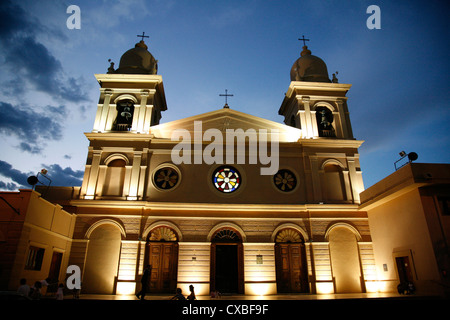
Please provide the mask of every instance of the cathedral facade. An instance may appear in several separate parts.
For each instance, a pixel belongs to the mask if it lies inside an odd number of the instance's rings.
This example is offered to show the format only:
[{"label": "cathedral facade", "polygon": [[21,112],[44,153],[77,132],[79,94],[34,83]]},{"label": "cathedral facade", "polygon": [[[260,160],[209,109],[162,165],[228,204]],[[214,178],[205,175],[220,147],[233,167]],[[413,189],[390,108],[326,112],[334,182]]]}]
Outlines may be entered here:
[{"label": "cathedral facade", "polygon": [[233,294],[262,295],[284,293],[339,293],[376,291],[376,270],[367,213],[359,210],[360,194],[364,189],[360,167],[358,149],[363,142],[353,137],[346,97],[351,85],[329,80],[326,64],[305,46],[291,70],[291,81],[277,113],[284,117],[284,125],[235,110],[226,105],[218,110],[166,123],[160,123],[163,112],[167,109],[162,76],[157,74],[158,63],[142,40],[122,55],[118,69],[112,64],[107,73],[95,75],[101,88],[92,131],[85,134],[90,143],[82,186],[70,188],[51,188],[45,198],[57,203],[74,216],[70,249],[65,250],[61,270],[68,265],[76,265],[81,269],[82,293],[133,294],[139,291],[144,268],[151,264],[150,293],[173,293],[177,287],[187,294],[189,285],[193,285],[198,296],[214,291]]},{"label": "cathedral facade", "polygon": [[159,123],[163,112],[167,110],[162,76],[157,74],[157,62],[142,40],[123,55],[116,71],[112,65],[107,74],[96,74],[101,89],[93,131],[85,134],[90,143],[82,186],[72,195],[69,203],[77,216],[68,265],[78,265],[82,271],[83,293],[133,293],[139,290],[144,267],[152,265],[149,292],[172,293],[178,287],[188,292],[188,285],[194,285],[197,294],[208,294],[212,291],[257,295],[283,293],[368,292],[375,277],[374,263],[367,214],[358,210],[363,185],[359,162],[358,148],[362,142],[353,138],[346,95],[351,85],[329,81],[326,64],[305,47],[291,69],[291,82],[279,109],[285,124],[277,123],[225,107],[215,111],[166,123]]}]

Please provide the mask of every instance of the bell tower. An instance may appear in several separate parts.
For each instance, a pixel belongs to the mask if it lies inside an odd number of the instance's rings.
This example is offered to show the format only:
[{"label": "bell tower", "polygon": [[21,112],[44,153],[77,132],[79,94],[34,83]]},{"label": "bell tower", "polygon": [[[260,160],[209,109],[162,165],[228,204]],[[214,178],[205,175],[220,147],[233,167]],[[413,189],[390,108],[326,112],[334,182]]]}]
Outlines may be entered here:
[{"label": "bell tower", "polygon": [[279,110],[279,114],[284,116],[284,120],[285,124],[302,129],[303,137],[308,138],[327,137],[341,139],[353,139],[353,135],[350,122],[346,94],[352,85],[348,84],[339,84],[334,76],[331,82],[328,75],[327,67],[324,61],[320,58],[311,54],[307,46],[304,46],[300,56],[293,65],[290,72],[291,82],[283,102]]},{"label": "bell tower", "polygon": [[[300,57],[294,63],[291,69],[290,76],[291,81],[278,113],[283,116],[285,124],[301,129],[302,137],[299,141],[303,147],[305,158],[313,188],[310,198],[317,203],[359,203],[359,194],[364,189],[360,167],[358,149],[363,142],[354,139],[350,121],[346,95],[350,88],[351,84],[340,84],[333,73],[333,80],[330,80],[325,62],[319,57],[313,55],[305,44]],[[298,39],[306,42],[309,39]]]},{"label": "bell tower", "polygon": [[[149,51],[145,41],[141,40],[131,49],[125,52],[121,57],[119,67],[115,70],[113,61],[105,74],[96,74],[95,76],[100,86],[100,96],[92,132],[85,134],[90,142],[87,162],[80,195],[80,199],[111,199],[134,200],[142,199],[144,190],[147,163],[148,147],[151,138],[150,127],[159,124],[161,113],[167,109],[162,76],[157,75],[158,62]],[[142,38],[147,37],[143,33]]]}]

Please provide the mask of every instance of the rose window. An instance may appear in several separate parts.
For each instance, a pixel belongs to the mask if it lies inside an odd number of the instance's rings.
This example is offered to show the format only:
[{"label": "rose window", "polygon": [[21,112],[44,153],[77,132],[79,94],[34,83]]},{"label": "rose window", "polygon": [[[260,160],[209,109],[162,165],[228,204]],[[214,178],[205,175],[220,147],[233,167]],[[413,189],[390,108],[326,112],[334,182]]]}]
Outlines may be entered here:
[{"label": "rose window", "polygon": [[241,178],[239,172],[235,169],[231,167],[226,166],[218,168],[214,173],[213,178],[213,183],[217,190],[225,193],[229,193],[233,192],[239,188],[241,182]]},{"label": "rose window", "polygon": [[282,169],[277,172],[274,177],[274,182],[277,188],[282,191],[287,192],[291,191],[295,188],[297,183],[295,175],[290,171],[285,169]]},{"label": "rose window", "polygon": [[159,188],[165,190],[173,188],[178,182],[179,178],[179,175],[177,171],[172,168],[168,167],[164,167],[156,171],[154,178],[155,185]]}]

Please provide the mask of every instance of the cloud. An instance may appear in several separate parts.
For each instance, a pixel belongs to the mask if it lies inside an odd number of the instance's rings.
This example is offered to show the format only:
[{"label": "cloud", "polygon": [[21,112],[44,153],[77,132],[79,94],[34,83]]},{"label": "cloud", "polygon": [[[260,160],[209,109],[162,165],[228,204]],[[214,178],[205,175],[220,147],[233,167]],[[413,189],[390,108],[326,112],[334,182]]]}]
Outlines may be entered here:
[{"label": "cloud", "polygon": [[0,181],[0,190],[4,190],[11,191],[18,190],[19,188],[19,186],[14,183],[6,183],[2,181]]},{"label": "cloud", "polygon": [[[51,186],[81,186],[82,180],[84,173],[83,169],[74,171],[71,167],[62,168],[59,164],[43,165],[41,166],[49,171],[46,176],[51,180]],[[26,173],[16,169],[12,165],[7,162],[0,160],[0,175],[13,181],[11,182],[0,181],[0,189],[7,190],[16,190],[20,188],[31,188],[27,181],[28,177],[37,174],[32,172]],[[50,181],[42,177],[40,180],[42,184],[48,185]]]},{"label": "cloud", "polygon": [[47,165],[43,164],[42,166],[48,170],[47,176],[52,180],[51,186],[81,186],[84,173],[83,169],[75,171],[70,167],[62,168],[59,164],[55,164]]},{"label": "cloud", "polygon": [[[13,168],[12,165],[4,161],[0,160],[0,175],[5,176],[3,177],[9,178],[14,182],[18,184],[19,187],[23,187],[28,186],[27,179],[30,175],[29,173],[24,173],[18,170]],[[11,183],[7,184],[10,188],[12,185]],[[5,185],[4,181],[2,184]]]},{"label": "cloud", "polygon": [[12,90],[21,93],[25,84],[29,84],[36,90],[49,94],[51,97],[75,102],[86,101],[85,87],[83,81],[79,79],[65,75],[61,62],[53,56],[49,49],[43,44],[36,40],[38,32],[49,32],[48,28],[43,27],[38,21],[32,18],[19,6],[7,1],[0,4],[0,43],[2,46],[0,57],[3,62],[2,70],[7,72],[8,79],[5,83],[5,87],[2,91],[10,94]]},{"label": "cloud", "polygon": [[34,154],[38,154],[42,152],[42,148],[39,148],[41,147],[35,145],[33,146],[25,142],[21,142],[19,146],[18,147],[20,150],[28,152]]},{"label": "cloud", "polygon": [[[33,149],[28,144],[33,144],[47,140],[60,140],[62,137],[62,129],[61,120],[66,114],[66,110],[64,106],[56,107],[49,106],[45,107],[50,111],[42,114],[34,111],[29,107],[27,108],[16,106],[4,102],[0,102],[0,111],[1,115],[0,120],[0,133],[9,136],[15,136],[21,140],[23,144],[20,145],[21,149],[25,151],[30,151]],[[41,147],[33,147],[37,148]]]}]

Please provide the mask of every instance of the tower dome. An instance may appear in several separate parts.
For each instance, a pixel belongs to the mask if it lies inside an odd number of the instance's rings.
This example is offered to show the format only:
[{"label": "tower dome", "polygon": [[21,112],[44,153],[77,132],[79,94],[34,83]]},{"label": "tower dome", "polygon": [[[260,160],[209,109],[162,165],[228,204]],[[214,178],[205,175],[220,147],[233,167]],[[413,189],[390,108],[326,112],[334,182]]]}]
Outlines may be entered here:
[{"label": "tower dome", "polygon": [[123,74],[157,74],[157,68],[158,70],[157,62],[158,62],[148,50],[147,46],[143,40],[139,41],[141,42],[136,43],[135,47],[125,52],[121,57],[119,67],[114,73]]},{"label": "tower dome", "polygon": [[311,51],[304,45],[300,58],[296,60],[291,69],[290,76],[292,81],[324,82],[331,82],[329,78],[328,73],[327,67],[324,61],[320,58],[311,54]]}]

